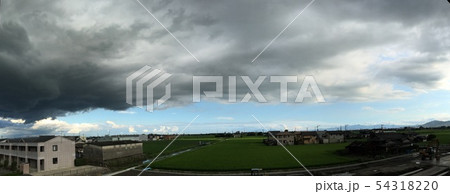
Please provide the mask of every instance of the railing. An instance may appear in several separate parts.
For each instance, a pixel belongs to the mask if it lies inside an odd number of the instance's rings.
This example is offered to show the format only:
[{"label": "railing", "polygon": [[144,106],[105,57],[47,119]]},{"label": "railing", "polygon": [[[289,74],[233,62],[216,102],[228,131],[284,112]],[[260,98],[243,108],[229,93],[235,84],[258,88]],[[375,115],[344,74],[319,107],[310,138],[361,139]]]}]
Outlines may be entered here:
[{"label": "railing", "polygon": [[35,173],[34,175],[41,176],[91,176],[102,175],[107,173],[111,170],[103,167],[91,166],[89,167],[81,167],[77,169],[71,169],[55,172],[50,171],[44,172]]}]

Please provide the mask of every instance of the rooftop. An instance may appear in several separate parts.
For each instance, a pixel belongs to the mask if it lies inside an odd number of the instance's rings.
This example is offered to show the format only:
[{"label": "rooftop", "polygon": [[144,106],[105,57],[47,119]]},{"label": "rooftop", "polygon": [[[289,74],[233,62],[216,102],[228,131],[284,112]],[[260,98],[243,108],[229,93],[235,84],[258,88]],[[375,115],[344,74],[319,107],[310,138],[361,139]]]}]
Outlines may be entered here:
[{"label": "rooftop", "polygon": [[33,137],[21,138],[10,139],[6,139],[6,143],[35,143],[46,142],[56,137],[57,136],[41,136],[37,137]]},{"label": "rooftop", "polygon": [[93,142],[88,144],[88,145],[90,144],[98,146],[103,146],[120,145],[131,144],[135,143],[139,143],[141,142],[133,141],[107,141],[105,142]]}]

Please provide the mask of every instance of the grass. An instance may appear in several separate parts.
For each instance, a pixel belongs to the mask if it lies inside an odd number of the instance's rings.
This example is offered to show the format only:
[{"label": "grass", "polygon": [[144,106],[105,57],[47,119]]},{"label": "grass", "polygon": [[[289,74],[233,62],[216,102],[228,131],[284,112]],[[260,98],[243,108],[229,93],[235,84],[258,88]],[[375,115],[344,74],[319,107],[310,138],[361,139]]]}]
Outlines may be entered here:
[{"label": "grass", "polygon": [[[152,164],[152,168],[185,170],[218,171],[233,170],[248,170],[252,168],[275,169],[300,168],[299,164],[280,146],[267,146],[262,143],[263,137],[248,137],[244,138],[232,138],[195,150],[156,162]],[[325,144],[305,145],[287,146],[287,149],[293,153],[305,166],[320,166],[352,162],[359,160],[356,157],[342,156],[337,153],[338,150],[343,150],[348,143],[340,143],[338,144]]]},{"label": "grass", "polygon": [[438,130],[440,129],[433,129],[427,130],[426,129],[422,130],[414,131],[420,134],[432,134],[436,135],[439,140],[440,143],[443,144],[450,144],[450,130],[446,129]]},{"label": "grass", "polygon": [[[199,141],[210,142],[214,142],[219,140],[213,137],[202,137],[198,136],[200,137],[181,137],[176,140],[172,145],[168,147],[162,155],[166,155],[174,153],[199,146]],[[172,140],[163,140],[161,141],[152,141],[144,142],[143,146],[143,150],[144,154],[147,158],[153,158],[157,156],[171,141]]]}]

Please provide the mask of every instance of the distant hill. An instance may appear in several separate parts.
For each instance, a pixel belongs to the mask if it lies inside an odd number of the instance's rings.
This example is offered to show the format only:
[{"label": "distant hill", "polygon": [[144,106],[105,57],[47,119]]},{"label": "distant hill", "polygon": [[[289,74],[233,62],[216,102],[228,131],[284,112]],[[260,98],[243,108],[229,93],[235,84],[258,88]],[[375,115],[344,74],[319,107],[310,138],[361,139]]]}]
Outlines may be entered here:
[{"label": "distant hill", "polygon": [[[357,124],[355,125],[349,125],[347,126],[347,130],[352,130],[369,129],[379,129],[381,128],[381,124],[375,125],[365,125]],[[383,128],[386,129],[392,129],[405,127],[405,125],[399,125],[387,124],[383,124]],[[322,128],[319,130],[328,130],[330,131],[339,130],[339,127],[334,127],[332,128]],[[343,127],[340,129],[344,130],[345,128],[344,126],[340,126]]]},{"label": "distant hill", "polygon": [[426,123],[420,126],[422,126],[426,128],[431,128],[445,126],[450,126],[450,121],[440,121],[434,120],[436,121],[433,121]]}]

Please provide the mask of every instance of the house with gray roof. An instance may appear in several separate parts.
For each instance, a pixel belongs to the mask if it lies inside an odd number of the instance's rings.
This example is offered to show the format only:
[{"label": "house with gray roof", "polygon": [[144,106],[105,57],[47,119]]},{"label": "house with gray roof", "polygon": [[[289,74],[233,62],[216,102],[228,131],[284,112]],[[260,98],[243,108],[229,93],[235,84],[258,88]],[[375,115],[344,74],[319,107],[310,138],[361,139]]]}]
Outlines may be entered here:
[{"label": "house with gray roof", "polygon": [[17,167],[21,165],[27,165],[29,168],[29,172],[36,172],[53,170],[74,167],[75,153],[75,142],[66,138],[58,136],[41,136],[37,137],[20,138],[10,139],[6,139],[0,142],[0,160],[1,164],[6,164],[9,166],[14,165]]}]

